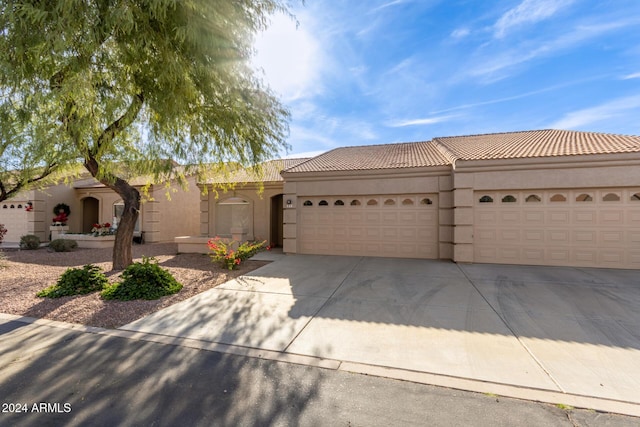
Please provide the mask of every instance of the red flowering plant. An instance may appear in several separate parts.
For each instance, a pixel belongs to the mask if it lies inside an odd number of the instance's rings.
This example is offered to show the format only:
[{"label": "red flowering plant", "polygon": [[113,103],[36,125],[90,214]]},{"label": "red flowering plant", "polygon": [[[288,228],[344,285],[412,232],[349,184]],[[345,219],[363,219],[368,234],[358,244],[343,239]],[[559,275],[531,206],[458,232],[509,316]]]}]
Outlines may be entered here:
[{"label": "red flowering plant", "polygon": [[216,237],[208,241],[208,247],[212,252],[211,257],[213,262],[219,262],[223,268],[226,268],[232,270],[238,267],[241,263],[243,261],[250,258],[260,251],[264,249],[267,241],[257,242],[245,242],[237,246],[237,250],[232,248],[237,245],[237,242]]},{"label": "red flowering plant", "polygon": [[91,230],[91,232],[95,236],[100,236],[113,234],[110,223],[107,222],[102,224],[98,223],[93,224],[93,226]]}]

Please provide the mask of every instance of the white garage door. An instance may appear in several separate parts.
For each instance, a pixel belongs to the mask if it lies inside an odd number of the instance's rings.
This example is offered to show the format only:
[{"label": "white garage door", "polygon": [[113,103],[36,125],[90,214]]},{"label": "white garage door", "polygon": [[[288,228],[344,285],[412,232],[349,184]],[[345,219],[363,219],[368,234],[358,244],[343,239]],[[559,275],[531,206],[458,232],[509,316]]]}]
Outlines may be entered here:
[{"label": "white garage door", "polygon": [[351,196],[327,197],[298,197],[298,249],[300,253],[311,254],[349,255],[422,258],[433,259],[438,258],[438,221],[437,194],[414,195],[416,194],[402,195]]},{"label": "white garage door", "polygon": [[28,215],[34,215],[25,211],[26,202],[11,202],[5,201],[0,204],[0,224],[3,224],[7,231],[3,241],[9,243],[19,242],[21,236],[28,234]]},{"label": "white garage door", "polygon": [[475,262],[625,268],[640,268],[640,189],[611,189],[549,190],[476,193],[474,211],[474,258]]}]

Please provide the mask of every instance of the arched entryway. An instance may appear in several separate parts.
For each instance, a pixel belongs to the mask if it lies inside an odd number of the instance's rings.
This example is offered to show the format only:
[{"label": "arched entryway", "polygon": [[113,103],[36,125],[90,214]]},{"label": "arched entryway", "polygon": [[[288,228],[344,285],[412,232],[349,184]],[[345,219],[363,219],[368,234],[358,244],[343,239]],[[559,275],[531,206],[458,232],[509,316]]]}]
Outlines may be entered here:
[{"label": "arched entryway", "polygon": [[279,194],[271,198],[271,210],[270,239],[269,244],[279,247],[283,247],[283,195]]},{"label": "arched entryway", "polygon": [[87,197],[82,200],[83,206],[83,212],[82,233],[90,233],[92,228],[94,224],[99,223],[99,200],[93,197]]}]

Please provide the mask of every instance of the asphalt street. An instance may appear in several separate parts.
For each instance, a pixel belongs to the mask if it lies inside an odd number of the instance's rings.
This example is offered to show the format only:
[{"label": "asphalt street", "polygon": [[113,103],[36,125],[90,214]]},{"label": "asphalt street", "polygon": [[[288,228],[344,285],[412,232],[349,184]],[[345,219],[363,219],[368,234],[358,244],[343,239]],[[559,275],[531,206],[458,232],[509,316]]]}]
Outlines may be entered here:
[{"label": "asphalt street", "polygon": [[433,426],[638,426],[639,418],[564,407],[560,401],[557,405],[531,402],[321,368],[221,353],[182,346],[149,342],[18,321],[4,321],[0,326],[0,366],[1,426],[108,426],[131,425],[160,426],[390,426],[428,425]]}]

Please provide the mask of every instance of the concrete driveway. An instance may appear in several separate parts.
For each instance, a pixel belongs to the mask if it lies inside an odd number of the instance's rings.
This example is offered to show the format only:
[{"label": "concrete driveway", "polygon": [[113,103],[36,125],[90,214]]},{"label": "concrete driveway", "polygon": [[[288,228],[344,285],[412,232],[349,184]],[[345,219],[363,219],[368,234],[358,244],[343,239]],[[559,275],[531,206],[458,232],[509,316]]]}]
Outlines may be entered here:
[{"label": "concrete driveway", "polygon": [[406,380],[425,373],[445,378],[474,380],[478,383],[511,386],[532,392],[540,390],[569,395],[592,397],[640,407],[640,338],[640,276],[638,271],[556,267],[513,266],[480,264],[460,265],[443,261],[357,257],[287,255],[249,274],[120,328],[148,334],[187,338],[235,346],[334,360],[353,366],[369,366],[377,373],[401,370]]}]

